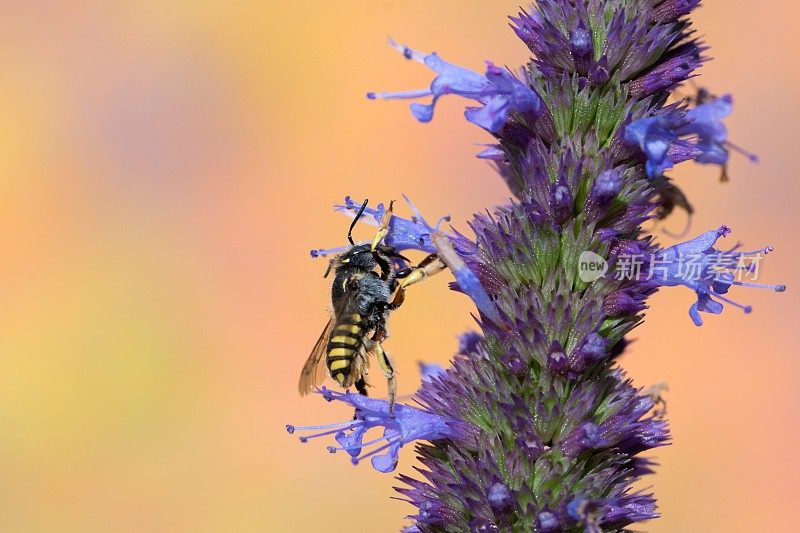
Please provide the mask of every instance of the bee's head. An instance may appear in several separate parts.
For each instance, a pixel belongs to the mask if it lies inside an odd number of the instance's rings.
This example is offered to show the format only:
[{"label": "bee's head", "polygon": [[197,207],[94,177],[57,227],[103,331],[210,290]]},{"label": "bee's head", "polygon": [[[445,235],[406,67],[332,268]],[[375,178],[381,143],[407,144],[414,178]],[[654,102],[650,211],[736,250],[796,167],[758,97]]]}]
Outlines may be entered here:
[{"label": "bee's head", "polygon": [[335,266],[337,272],[341,269],[352,267],[368,271],[373,271],[379,264],[384,265],[391,260],[399,260],[408,261],[405,257],[397,253],[393,247],[380,243],[373,251],[371,243],[355,244],[352,236],[352,232],[354,227],[364,212],[369,200],[365,200],[355,216],[349,228],[347,238],[352,247],[331,261],[325,275],[326,278],[331,269]]},{"label": "bee's head", "polygon": [[373,254],[370,243],[366,243],[362,244],[356,245],[340,256],[337,269],[347,267],[354,267],[367,270],[371,270],[377,266],[377,263]]}]

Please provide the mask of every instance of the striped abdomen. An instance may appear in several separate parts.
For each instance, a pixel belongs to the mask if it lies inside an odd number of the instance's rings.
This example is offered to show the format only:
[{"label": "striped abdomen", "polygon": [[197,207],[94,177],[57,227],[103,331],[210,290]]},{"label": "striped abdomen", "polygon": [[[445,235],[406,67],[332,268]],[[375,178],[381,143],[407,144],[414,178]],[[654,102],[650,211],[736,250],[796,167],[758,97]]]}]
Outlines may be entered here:
[{"label": "striped abdomen", "polygon": [[342,386],[349,386],[349,379],[354,359],[358,356],[363,344],[363,338],[366,333],[365,324],[358,313],[340,317],[331,333],[331,337],[327,346],[327,352],[326,363],[331,376]]}]

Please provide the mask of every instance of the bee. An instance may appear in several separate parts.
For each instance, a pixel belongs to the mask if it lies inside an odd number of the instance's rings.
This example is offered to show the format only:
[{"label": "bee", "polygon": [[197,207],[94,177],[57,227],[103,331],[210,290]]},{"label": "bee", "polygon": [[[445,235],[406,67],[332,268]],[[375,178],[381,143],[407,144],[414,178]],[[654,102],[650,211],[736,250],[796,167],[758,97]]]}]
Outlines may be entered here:
[{"label": "bee", "polygon": [[385,212],[371,243],[356,244],[352,237],[353,229],[369,203],[365,200],[350,226],[348,233],[349,249],[331,260],[325,276],[335,269],[331,293],[332,315],[316,343],[301,372],[299,383],[299,393],[304,396],[324,380],[327,374],[343,388],[354,386],[361,395],[368,395],[366,377],[368,370],[370,353],[374,354],[388,383],[388,402],[390,413],[396,397],[397,381],[392,360],[381,343],[388,337],[386,324],[389,313],[402,305],[405,297],[405,287],[443,269],[445,265],[433,254],[414,267],[398,270],[395,265],[396,260],[409,261],[382,241],[388,232],[388,227],[392,214],[393,202]]}]

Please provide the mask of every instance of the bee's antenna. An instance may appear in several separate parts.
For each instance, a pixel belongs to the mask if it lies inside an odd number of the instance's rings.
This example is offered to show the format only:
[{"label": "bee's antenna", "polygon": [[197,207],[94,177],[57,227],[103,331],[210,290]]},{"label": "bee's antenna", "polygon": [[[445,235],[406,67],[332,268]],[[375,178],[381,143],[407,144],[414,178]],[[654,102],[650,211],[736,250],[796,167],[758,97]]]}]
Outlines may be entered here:
[{"label": "bee's antenna", "polygon": [[352,232],[356,224],[368,205],[368,199],[365,199],[358,212],[354,218],[350,226],[348,233],[348,240],[351,245],[355,244],[352,237]]}]

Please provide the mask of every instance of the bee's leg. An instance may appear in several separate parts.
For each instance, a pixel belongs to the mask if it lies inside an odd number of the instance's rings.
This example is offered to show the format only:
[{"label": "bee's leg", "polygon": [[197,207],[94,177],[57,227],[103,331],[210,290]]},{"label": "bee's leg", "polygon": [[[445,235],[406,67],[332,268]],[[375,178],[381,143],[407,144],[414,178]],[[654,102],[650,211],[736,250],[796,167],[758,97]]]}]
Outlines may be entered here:
[{"label": "bee's leg", "polygon": [[388,228],[393,212],[393,205],[394,201],[391,201],[385,211],[379,224],[378,229],[371,243],[371,251],[374,252],[382,240],[388,233]]},{"label": "bee's leg", "polygon": [[387,379],[388,385],[388,404],[389,414],[392,415],[396,394],[397,386],[397,382],[394,369],[389,355],[383,348],[381,342],[375,342],[373,349],[383,372]]},{"label": "bee's leg", "polygon": [[728,173],[728,167],[727,163],[723,163],[721,166],[721,170],[720,177],[719,181],[723,183],[729,182],[730,181]]},{"label": "bee's leg", "polygon": [[373,256],[381,271],[381,275],[380,278],[385,281],[389,282],[390,285],[394,283],[394,268],[388,260],[384,256],[377,252],[374,252]]},{"label": "bee's leg", "polygon": [[[357,381],[355,381],[354,385],[360,394],[368,398],[367,383],[362,375]],[[353,416],[353,420],[357,420],[358,416],[358,411],[356,410]]]},{"label": "bee's leg", "polygon": [[400,307],[405,299],[405,288],[445,269],[447,267],[436,254],[430,254],[416,266],[407,268],[400,271],[395,274],[396,278],[400,280],[394,297],[389,306],[389,310],[394,310]]},{"label": "bee's leg", "polygon": [[399,286],[401,290],[428,277],[444,270],[446,267],[445,263],[435,254],[430,254],[416,266],[404,269],[397,273],[397,278],[401,279]]},{"label": "bee's leg", "polygon": [[405,297],[405,289],[399,286],[397,290],[393,299],[388,305],[388,309],[393,311],[400,307],[404,301]]},{"label": "bee's leg", "polygon": [[364,396],[368,396],[367,387],[366,381],[362,375],[354,384],[357,390],[360,394]]}]

